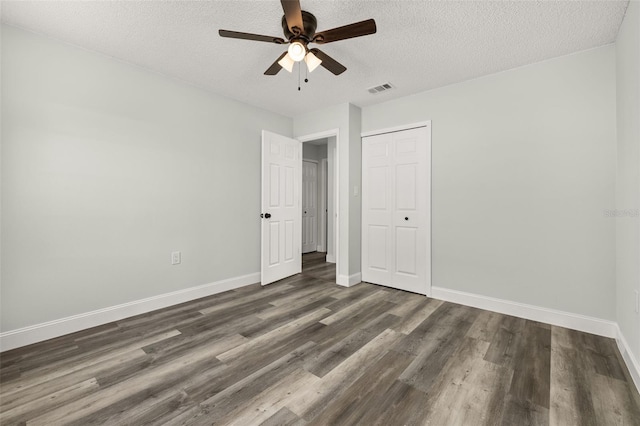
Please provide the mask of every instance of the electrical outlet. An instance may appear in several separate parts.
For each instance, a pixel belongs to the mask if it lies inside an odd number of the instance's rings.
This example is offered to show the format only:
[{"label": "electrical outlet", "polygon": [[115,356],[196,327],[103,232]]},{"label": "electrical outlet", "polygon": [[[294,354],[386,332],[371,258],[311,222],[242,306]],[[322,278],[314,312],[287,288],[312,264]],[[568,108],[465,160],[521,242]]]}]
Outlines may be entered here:
[{"label": "electrical outlet", "polygon": [[171,253],[171,263],[172,265],[176,265],[181,263],[181,253],[180,251],[176,251]]},{"label": "electrical outlet", "polygon": [[636,313],[640,313],[640,292],[637,290],[634,291],[635,295],[635,311]]}]

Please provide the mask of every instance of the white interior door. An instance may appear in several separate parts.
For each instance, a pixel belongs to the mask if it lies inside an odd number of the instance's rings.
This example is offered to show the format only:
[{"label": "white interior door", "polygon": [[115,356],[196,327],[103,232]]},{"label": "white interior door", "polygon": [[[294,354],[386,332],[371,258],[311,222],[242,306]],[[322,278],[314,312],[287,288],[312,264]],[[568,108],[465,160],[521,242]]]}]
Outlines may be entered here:
[{"label": "white interior door", "polygon": [[309,161],[303,160],[302,169],[302,253],[307,253],[317,251],[317,231],[318,227],[317,218],[318,216],[317,211],[318,189],[317,163]]},{"label": "white interior door", "polygon": [[362,181],[362,280],[427,295],[430,284],[430,127],[420,127],[407,130],[364,137],[362,143],[363,176]]},{"label": "white interior door", "polygon": [[299,141],[269,132],[262,131],[262,165],[261,260],[261,283],[264,285],[301,272],[301,205],[300,198],[301,166],[301,145]]}]

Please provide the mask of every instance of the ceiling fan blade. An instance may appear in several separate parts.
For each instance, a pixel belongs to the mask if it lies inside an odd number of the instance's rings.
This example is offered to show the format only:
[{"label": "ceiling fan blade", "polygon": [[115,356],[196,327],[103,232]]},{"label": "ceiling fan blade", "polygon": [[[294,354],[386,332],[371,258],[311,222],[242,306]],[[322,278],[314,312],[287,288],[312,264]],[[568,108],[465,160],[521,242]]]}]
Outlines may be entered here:
[{"label": "ceiling fan blade", "polygon": [[335,75],[338,75],[344,72],[347,68],[323,52],[316,48],[310,49],[310,50],[316,57],[322,61],[321,66],[322,66]]},{"label": "ceiling fan blade", "polygon": [[315,34],[313,41],[319,44],[323,44],[337,41],[352,38],[368,35],[376,33],[377,29],[376,24],[374,19],[367,20],[328,30],[320,32]]},{"label": "ceiling fan blade", "polygon": [[264,75],[276,75],[282,68],[282,67],[278,62],[289,52],[285,51],[264,73]]},{"label": "ceiling fan blade", "polygon": [[[299,0],[281,0],[281,4],[284,12],[287,25],[292,34],[297,34],[301,33],[304,29],[301,7],[300,6]],[[298,27],[298,31],[294,31],[294,27]]]},{"label": "ceiling fan blade", "polygon": [[222,37],[248,40],[268,42],[279,44],[284,44],[285,40],[279,37],[275,37],[262,35],[253,34],[226,30],[219,30],[219,35]]}]

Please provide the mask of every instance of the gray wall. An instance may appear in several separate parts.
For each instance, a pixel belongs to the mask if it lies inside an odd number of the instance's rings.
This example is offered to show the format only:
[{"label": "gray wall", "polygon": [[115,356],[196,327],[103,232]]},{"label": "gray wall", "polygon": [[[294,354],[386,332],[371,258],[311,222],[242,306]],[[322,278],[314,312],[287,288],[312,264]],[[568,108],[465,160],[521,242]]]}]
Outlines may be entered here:
[{"label": "gray wall", "polygon": [[[259,271],[260,148],[261,128],[291,136],[293,120],[214,95],[145,70],[10,27],[2,27],[2,317],[2,331],[9,330]],[[182,265],[170,266],[170,251],[182,250]]]},{"label": "gray wall", "polygon": [[361,232],[362,228],[361,219],[361,187],[362,165],[362,145],[361,141],[362,123],[362,112],[359,107],[349,104],[349,185],[351,201],[350,200],[349,220],[350,224],[349,233],[350,245],[349,250],[349,265],[350,275],[357,273],[361,273]]},{"label": "gray wall", "polygon": [[621,330],[634,354],[636,362],[640,361],[640,316],[635,311],[635,291],[640,291],[640,236],[639,219],[636,213],[640,207],[640,45],[640,3],[630,2],[616,43],[617,61],[617,106],[618,164],[616,202],[616,209],[621,215],[610,219],[616,223],[617,247],[617,319]]},{"label": "gray wall", "polygon": [[602,213],[614,205],[616,136],[615,47],[610,45],[363,108],[362,113],[363,132],[432,119],[432,245],[433,255],[432,284],[436,286],[611,320],[615,320],[615,222]]}]

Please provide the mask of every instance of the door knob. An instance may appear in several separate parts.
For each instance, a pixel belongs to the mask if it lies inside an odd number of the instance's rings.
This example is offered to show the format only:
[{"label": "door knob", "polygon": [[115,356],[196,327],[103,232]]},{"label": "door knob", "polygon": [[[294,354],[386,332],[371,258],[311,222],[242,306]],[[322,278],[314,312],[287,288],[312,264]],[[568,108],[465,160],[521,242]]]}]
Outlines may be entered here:
[{"label": "door knob", "polygon": [[408,221],[410,219],[407,217],[405,217],[405,221]]},{"label": "door knob", "polygon": [[270,213],[266,213],[265,212],[264,217],[268,219],[269,217],[270,219],[271,215]]}]

